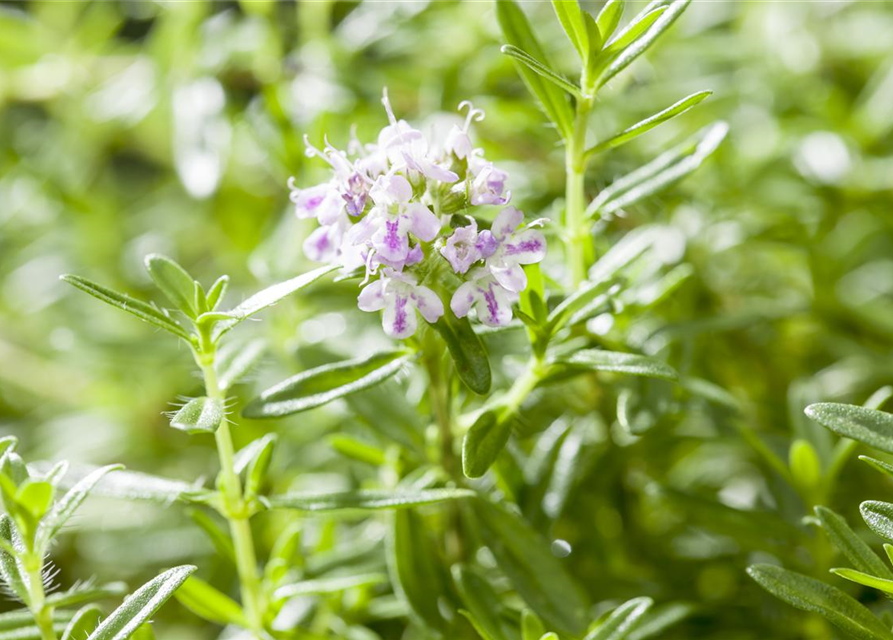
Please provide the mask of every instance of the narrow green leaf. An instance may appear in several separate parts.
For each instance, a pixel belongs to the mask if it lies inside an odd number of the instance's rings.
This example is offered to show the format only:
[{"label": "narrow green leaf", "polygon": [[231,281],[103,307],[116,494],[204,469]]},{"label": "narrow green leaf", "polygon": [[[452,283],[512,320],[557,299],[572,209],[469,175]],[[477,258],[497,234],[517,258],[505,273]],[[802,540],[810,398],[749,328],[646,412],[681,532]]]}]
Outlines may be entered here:
[{"label": "narrow green leaf", "polygon": [[626,640],[644,640],[663,637],[663,633],[672,626],[691,615],[696,609],[694,605],[676,602],[659,605],[650,610],[641,622],[637,624],[627,636]]},{"label": "narrow green leaf", "polygon": [[800,486],[808,490],[817,486],[821,481],[821,463],[816,451],[808,441],[798,438],[791,445],[789,452],[789,466],[792,476]]},{"label": "narrow green leaf", "polygon": [[886,626],[865,607],[842,591],[815,579],[775,566],[763,564],[749,566],[747,572],[762,588],[783,601],[799,609],[821,615],[840,629],[862,640],[890,640],[893,636]]},{"label": "narrow green leaf", "polygon": [[273,595],[274,600],[284,600],[295,596],[339,593],[351,589],[373,586],[387,582],[387,575],[380,573],[362,573],[353,575],[337,576],[307,580],[292,584],[283,586],[277,589]]},{"label": "narrow green leaf", "polygon": [[465,565],[458,564],[451,567],[453,579],[463,602],[473,618],[472,623],[488,640],[507,640],[510,636],[505,632],[499,612],[502,605],[492,587],[483,576],[473,569]]},{"label": "narrow green leaf", "polygon": [[19,487],[16,497],[16,501],[21,511],[25,511],[35,520],[39,520],[49,509],[52,504],[54,493],[54,487],[51,483],[40,480],[30,479]]},{"label": "narrow green leaf", "polygon": [[610,39],[619,24],[625,5],[625,0],[608,0],[599,13],[596,20],[602,39],[606,42]]},{"label": "narrow green leaf", "polygon": [[587,149],[585,153],[588,156],[616,148],[669,120],[684,113],[711,95],[713,91],[701,91],[684,98],[665,109],[637,123],[617,134]]},{"label": "narrow green leaf", "polygon": [[563,90],[575,96],[580,97],[581,93],[580,88],[526,52],[512,45],[504,45],[500,48],[502,53],[523,64],[530,69]]},{"label": "narrow green leaf", "polygon": [[24,545],[22,544],[11,518],[8,514],[1,514],[0,519],[0,542],[2,546],[0,550],[0,576],[3,582],[19,600],[26,604],[30,603],[27,574],[19,561],[8,550],[24,550]]},{"label": "narrow green leaf", "polygon": [[46,601],[48,605],[59,608],[72,607],[94,602],[112,597],[123,596],[126,592],[126,584],[122,582],[115,582],[97,586],[93,585],[91,580],[86,583],[75,586],[68,590],[47,595]]},{"label": "narrow green leaf", "polygon": [[327,265],[283,282],[271,286],[253,295],[237,306],[223,314],[225,318],[216,326],[214,335],[215,339],[239,323],[261,311],[277,303],[291,294],[312,284],[324,276],[339,268],[338,265]]},{"label": "narrow green leaf", "polygon": [[376,354],[370,357],[345,361],[326,365],[300,373],[268,389],[244,408],[243,415],[249,418],[265,418],[280,417],[308,410],[376,385],[396,374],[413,356],[402,350]]},{"label": "narrow green leaf", "polygon": [[[523,80],[530,91],[539,101],[548,117],[556,126],[561,136],[566,139],[572,135],[573,127],[573,112],[564,92],[546,81],[538,74],[523,65],[519,65],[518,68]],[[513,0],[497,0],[496,6],[497,18],[507,43],[527,52],[548,67],[549,63],[542,48],[539,44],[524,13]]]},{"label": "narrow green leaf", "polygon": [[400,599],[408,605],[415,618],[434,630],[443,630],[446,622],[441,614],[440,600],[447,597],[447,578],[440,554],[421,518],[411,510],[398,510],[393,513],[390,527],[386,541],[389,574],[396,593]]},{"label": "narrow green leaf", "polygon": [[[642,35],[637,35],[633,41],[624,47],[608,66],[599,79],[599,86],[603,85],[628,66],[648,49],[659,36],[671,26],[686,8],[691,0],[675,0],[666,5],[663,5],[663,0],[658,0],[649,4],[643,11],[643,19],[652,13],[654,9],[663,6],[667,7]],[[617,34],[617,40],[621,39],[621,34]]]},{"label": "narrow green leaf", "polygon": [[192,399],[178,411],[171,419],[170,425],[175,429],[191,434],[214,434],[225,417],[223,403],[220,399],[205,397],[205,396]]},{"label": "narrow green leaf", "polygon": [[66,627],[62,635],[62,640],[81,640],[89,635],[98,625],[102,617],[102,610],[96,605],[88,605],[78,610]]},{"label": "narrow green leaf", "polygon": [[893,478],[893,465],[869,456],[859,455],[858,459],[864,462],[876,470]]},{"label": "narrow green leaf", "polygon": [[541,620],[532,610],[526,608],[522,611],[521,620],[521,640],[539,640],[546,633],[545,628]]},{"label": "narrow green leaf", "polygon": [[631,44],[656,22],[659,17],[668,9],[667,5],[655,6],[653,2],[647,6],[644,10],[630,21],[614,38],[609,41],[604,49],[603,55],[608,56],[617,55]]},{"label": "narrow green leaf", "polygon": [[349,492],[327,493],[289,493],[276,496],[271,496],[268,500],[272,508],[294,509],[308,512],[350,510],[404,509],[451,500],[467,498],[476,495],[472,490],[453,488],[435,488],[415,491],[403,490],[392,491],[378,490],[362,490]]},{"label": "narrow green leaf", "polygon": [[872,551],[868,544],[851,529],[843,517],[826,507],[816,506],[815,513],[823,530],[837,549],[841,551],[858,570],[893,580],[893,572],[879,556]]},{"label": "narrow green leaf", "polygon": [[246,629],[249,625],[239,604],[229,597],[206,582],[191,575],[175,592],[176,599],[185,607],[201,618],[222,625],[233,624]]},{"label": "narrow green leaf", "polygon": [[588,57],[589,51],[589,42],[587,30],[583,17],[583,12],[579,4],[578,0],[552,0],[552,4],[556,14],[566,34],[582,59],[584,60]]},{"label": "narrow green leaf", "polygon": [[219,386],[222,391],[226,391],[241,380],[244,376],[250,372],[263,356],[266,350],[266,342],[262,339],[252,339],[247,341],[235,341],[227,342],[218,352],[215,364]]},{"label": "narrow green leaf", "polygon": [[215,549],[220,556],[228,560],[235,566],[236,562],[233,542],[228,532],[223,529],[210,515],[203,510],[199,509],[190,509],[188,513],[193,520],[202,530],[207,535]]},{"label": "narrow green leaf", "polygon": [[59,461],[44,475],[44,480],[55,486],[57,486],[67,472],[70,464],[66,461]]},{"label": "narrow green leaf", "polygon": [[174,306],[192,318],[197,315],[197,309],[195,305],[196,291],[195,281],[181,266],[171,259],[160,254],[151,254],[145,257],[145,267],[158,288],[162,291]]},{"label": "narrow green leaf", "polygon": [[865,501],[860,504],[860,512],[864,520],[872,531],[889,541],[893,541],[893,503],[877,501]]},{"label": "narrow green leaf", "polygon": [[142,624],[148,621],[197,568],[193,565],[183,565],[164,572],[144,585],[130,596],[89,635],[88,640],[126,640],[132,636]]},{"label": "narrow green leaf", "polygon": [[852,582],[880,590],[889,594],[893,594],[893,580],[878,577],[864,572],[846,568],[833,568],[829,571],[836,575]]},{"label": "narrow green leaf", "polygon": [[584,70],[581,76],[581,84],[583,84],[583,93],[591,96],[594,91],[594,84],[598,70],[598,65],[600,58],[600,53],[605,39],[596,20],[587,12],[582,12],[584,27],[587,33],[588,53],[583,59],[584,63]]},{"label": "narrow green leaf", "polygon": [[259,440],[263,443],[259,448],[256,455],[252,457],[246,469],[245,490],[245,494],[249,496],[255,496],[260,494],[264,482],[270,465],[277,440],[277,435],[272,433]]},{"label": "narrow green leaf", "polygon": [[818,403],[806,406],[805,413],[808,417],[837,434],[861,442],[879,450],[889,453],[893,453],[893,414],[859,406],[835,403]]},{"label": "narrow green leaf", "polygon": [[[112,474],[104,476],[95,484],[90,493],[97,496],[127,500],[169,503],[179,499],[184,494],[194,490],[194,486],[185,482],[163,478],[139,472],[120,470]],[[63,489],[70,489],[100,468],[88,465],[72,465],[70,471],[58,485]]]},{"label": "narrow green leaf", "polygon": [[0,438],[0,456],[8,451],[13,451],[19,440],[14,436],[4,436]]},{"label": "narrow green leaf", "polygon": [[550,546],[523,518],[501,506],[477,499],[474,503],[474,512],[481,526],[480,530],[483,541],[492,552],[500,568],[510,580],[521,597],[548,625],[564,635],[581,636],[585,630],[588,604],[579,587],[568,573],[564,563],[551,553]]},{"label": "narrow green leaf", "polygon": [[216,280],[208,291],[206,298],[207,304],[210,310],[214,311],[222,301],[228,288],[229,280],[229,276],[223,275]]},{"label": "narrow green leaf", "polygon": [[674,369],[659,359],[642,355],[596,349],[577,350],[569,355],[558,359],[557,362],[572,368],[587,370],[657,378],[672,381],[678,380],[678,374]]},{"label": "narrow green leaf", "polygon": [[388,456],[384,449],[367,443],[351,436],[340,434],[333,434],[327,438],[327,443],[331,446],[333,450],[346,457],[375,466],[382,466],[386,464],[388,460]]},{"label": "narrow green leaf", "polygon": [[106,303],[129,313],[143,321],[165,330],[188,341],[190,336],[182,326],[163,311],[154,306],[75,275],[68,274],[60,276],[60,279]]},{"label": "narrow green leaf", "polygon": [[108,465],[97,469],[84,477],[71,487],[62,499],[57,502],[41,523],[37,535],[37,543],[39,548],[44,549],[76,511],[101,479],[111,472],[123,469],[123,465]]},{"label": "narrow green leaf", "polygon": [[475,393],[483,396],[489,392],[491,385],[491,371],[487,351],[481,339],[473,329],[467,317],[461,319],[456,317],[447,306],[444,315],[433,327],[443,339],[446,344],[452,358],[456,372],[464,384]]},{"label": "narrow green leaf", "polygon": [[653,604],[652,598],[640,597],[628,601],[617,607],[603,623],[587,634],[584,640],[625,640],[631,632],[642,620]]},{"label": "narrow green leaf", "polygon": [[659,191],[696,170],[701,164],[720,144],[728,132],[728,125],[724,122],[717,122],[705,127],[682,143],[665,152],[652,161],[627,175],[616,180],[608,187],[600,192],[587,209],[587,216],[591,217],[597,214],[609,215],[617,211]]},{"label": "narrow green leaf", "polygon": [[463,473],[470,478],[481,477],[490,467],[505,447],[511,434],[511,419],[501,419],[497,412],[488,410],[481,413],[463,438],[462,455]]},{"label": "narrow green leaf", "polygon": [[[26,609],[0,614],[0,640],[41,640],[43,636],[40,629],[35,623],[33,614]],[[58,637],[64,632],[68,623],[72,619],[73,613],[66,611],[54,611],[52,616],[53,628]]]}]

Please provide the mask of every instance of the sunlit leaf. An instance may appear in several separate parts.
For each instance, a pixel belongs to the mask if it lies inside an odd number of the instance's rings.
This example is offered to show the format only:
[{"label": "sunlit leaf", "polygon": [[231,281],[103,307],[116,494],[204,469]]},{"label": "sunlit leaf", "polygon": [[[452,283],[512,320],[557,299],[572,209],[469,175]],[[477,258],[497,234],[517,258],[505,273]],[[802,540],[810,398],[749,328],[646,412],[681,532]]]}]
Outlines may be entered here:
[{"label": "sunlit leaf", "polygon": [[505,633],[502,620],[499,614],[500,604],[498,597],[490,584],[476,571],[470,567],[463,565],[453,565],[452,570],[453,580],[457,587],[462,601],[472,616],[471,620],[473,625],[489,640],[507,640],[510,636]]},{"label": "sunlit leaf", "polygon": [[156,285],[165,295],[175,307],[193,318],[198,313],[195,304],[195,298],[196,288],[194,280],[180,265],[168,257],[158,254],[149,254],[145,259],[146,269]]},{"label": "sunlit leaf", "polygon": [[581,96],[580,88],[578,87],[569,80],[556,72],[526,52],[512,45],[504,45],[501,49],[502,53],[522,64],[535,73],[539,75],[559,88],[575,96]]},{"label": "sunlit leaf", "polygon": [[853,439],[866,444],[876,449],[889,453],[893,453],[893,414],[855,405],[832,403],[817,403],[806,407],[805,412],[807,416],[839,435]]},{"label": "sunlit leaf", "polygon": [[213,434],[219,427],[225,416],[223,403],[220,399],[204,397],[190,399],[171,419],[170,426],[190,434]]},{"label": "sunlit leaf", "polygon": [[339,593],[350,589],[374,586],[387,582],[387,575],[380,573],[363,573],[359,574],[304,580],[297,583],[283,586],[276,590],[273,597],[277,600],[281,600],[297,596],[307,595]]},{"label": "sunlit leaf", "polygon": [[462,448],[462,461],[464,474],[470,478],[476,478],[482,476],[490,467],[505,447],[511,433],[511,421],[500,417],[498,412],[486,410],[482,412],[465,435]]},{"label": "sunlit leaf", "polygon": [[102,617],[102,611],[97,605],[88,605],[77,611],[77,612],[65,628],[62,636],[62,640],[80,640],[88,636],[98,625]]},{"label": "sunlit leaf", "polygon": [[200,617],[222,625],[233,624],[245,628],[249,626],[240,605],[228,596],[206,582],[191,575],[175,592],[176,599],[185,607]]},{"label": "sunlit leaf", "polygon": [[814,510],[822,528],[836,548],[840,550],[857,569],[893,580],[893,572],[879,556],[875,554],[866,542],[853,531],[842,517],[833,511],[825,507],[817,506]]},{"label": "sunlit leaf", "polygon": [[678,375],[674,369],[659,359],[642,355],[596,349],[577,350],[566,356],[557,359],[558,362],[572,368],[587,370],[657,378],[673,381],[678,380]]},{"label": "sunlit leaf", "polygon": [[350,492],[328,493],[290,493],[268,497],[271,508],[294,509],[307,512],[326,511],[355,510],[403,509],[451,500],[467,498],[475,495],[472,490],[444,488],[412,491],[406,490],[387,491],[383,490],[362,490]]},{"label": "sunlit leaf", "polygon": [[652,599],[645,597],[630,600],[617,607],[604,622],[599,625],[587,635],[584,640],[625,640],[638,623],[640,623],[653,604]]}]

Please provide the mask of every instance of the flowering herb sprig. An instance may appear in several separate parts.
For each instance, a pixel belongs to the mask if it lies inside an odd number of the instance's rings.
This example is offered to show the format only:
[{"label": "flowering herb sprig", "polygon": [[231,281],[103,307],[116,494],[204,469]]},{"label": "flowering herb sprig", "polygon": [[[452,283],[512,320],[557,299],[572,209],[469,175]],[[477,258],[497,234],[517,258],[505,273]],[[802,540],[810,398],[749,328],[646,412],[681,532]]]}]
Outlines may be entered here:
[{"label": "flowering herb sprig", "polygon": [[[463,125],[455,124],[443,140],[432,140],[405,121],[396,118],[385,90],[382,101],[390,123],[380,131],[375,144],[363,144],[354,139],[346,152],[327,144],[323,151],[306,142],[308,156],[321,158],[330,164],[333,175],[329,181],[307,188],[292,187],[291,197],[298,218],[316,218],[320,226],[304,241],[304,252],[311,260],[337,264],[346,270],[363,269],[365,276],[357,304],[362,311],[383,311],[383,329],[391,338],[406,339],[417,331],[417,314],[433,325],[443,316],[446,303],[457,317],[465,318],[473,307],[480,322],[492,327],[506,327],[513,318],[512,307],[528,284],[522,266],[541,262],[546,254],[546,238],[537,228],[543,221],[523,225],[523,214],[515,207],[504,207],[489,229],[478,230],[478,221],[474,216],[478,207],[508,204],[512,195],[507,189],[507,174],[485,159],[483,150],[473,145],[470,132],[471,123],[482,120],[485,113],[466,101],[458,108],[468,110]],[[440,281],[427,286],[425,276],[438,273],[434,263],[445,263],[463,283],[451,292]]]}]

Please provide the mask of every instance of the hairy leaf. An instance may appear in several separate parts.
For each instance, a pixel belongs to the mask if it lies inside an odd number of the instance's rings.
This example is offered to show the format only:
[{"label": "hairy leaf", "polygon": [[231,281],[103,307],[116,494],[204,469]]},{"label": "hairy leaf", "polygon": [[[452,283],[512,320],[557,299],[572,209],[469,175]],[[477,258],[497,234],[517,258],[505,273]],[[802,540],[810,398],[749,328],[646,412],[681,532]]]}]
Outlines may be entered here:
[{"label": "hairy leaf", "polygon": [[641,355],[597,349],[586,349],[577,351],[569,355],[558,359],[557,361],[572,368],[578,368],[588,370],[657,378],[673,381],[678,380],[678,375],[674,369],[659,359]]},{"label": "hairy leaf", "polygon": [[223,402],[219,399],[202,396],[191,400],[179,410],[171,419],[170,425],[175,429],[191,434],[212,434],[217,431],[221,423],[225,418]]},{"label": "hairy leaf", "polygon": [[893,453],[893,414],[855,405],[832,403],[817,403],[806,407],[805,412],[807,416],[839,435],[853,439],[866,444],[876,449],[889,453]]},{"label": "hairy leaf", "polygon": [[382,490],[364,490],[334,493],[289,493],[268,498],[271,507],[313,512],[322,511],[404,509],[451,500],[467,498],[476,495],[473,491],[466,489],[441,488],[411,491],[407,490],[386,491]]},{"label": "hairy leaf", "polygon": [[158,288],[162,291],[174,306],[191,317],[195,317],[197,310],[195,303],[196,286],[194,280],[181,266],[171,259],[160,254],[149,254],[145,259],[146,269]]}]

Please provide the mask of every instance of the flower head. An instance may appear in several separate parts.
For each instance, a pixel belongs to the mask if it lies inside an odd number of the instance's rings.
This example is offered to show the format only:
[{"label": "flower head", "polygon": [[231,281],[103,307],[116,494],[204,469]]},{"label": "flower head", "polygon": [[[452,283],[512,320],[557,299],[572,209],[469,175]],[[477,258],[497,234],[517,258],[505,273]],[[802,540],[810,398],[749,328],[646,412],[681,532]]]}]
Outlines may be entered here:
[{"label": "flower head", "polygon": [[469,273],[469,280],[459,286],[452,297],[450,304],[451,309],[456,316],[461,318],[466,316],[473,307],[477,313],[478,319],[486,325],[496,327],[504,326],[510,323],[513,317],[512,306],[518,299],[518,294],[503,287],[486,268],[477,268]]},{"label": "flower head", "polygon": [[473,264],[482,258],[481,252],[477,245],[479,240],[476,220],[469,217],[470,225],[456,228],[447,239],[445,244],[440,250],[441,254],[450,264],[456,274],[465,274]]},{"label": "flower head", "polygon": [[416,310],[430,323],[436,322],[444,313],[443,304],[437,294],[428,287],[418,285],[415,277],[410,274],[401,273],[389,268],[384,268],[379,279],[365,286],[358,297],[358,307],[364,311],[376,311],[383,310],[382,325],[386,334],[392,337],[401,339],[411,337],[417,329],[417,321]]},{"label": "flower head", "polygon": [[538,263],[546,257],[546,239],[540,231],[531,227],[542,223],[537,221],[518,230],[523,220],[523,213],[514,207],[506,207],[500,212],[489,231],[482,232],[479,244],[485,259],[486,266],[495,279],[507,290],[518,293],[527,287],[527,279],[521,265]]}]

